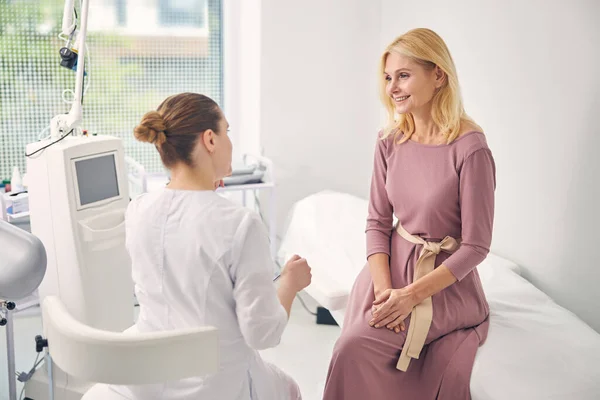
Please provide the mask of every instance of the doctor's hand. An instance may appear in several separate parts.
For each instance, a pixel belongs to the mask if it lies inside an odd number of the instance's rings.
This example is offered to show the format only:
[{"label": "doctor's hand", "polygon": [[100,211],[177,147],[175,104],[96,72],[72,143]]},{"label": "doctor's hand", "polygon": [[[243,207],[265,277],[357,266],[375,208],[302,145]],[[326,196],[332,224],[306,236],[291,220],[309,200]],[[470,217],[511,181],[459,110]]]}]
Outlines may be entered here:
[{"label": "doctor's hand", "polygon": [[295,291],[296,293],[302,290],[310,284],[312,278],[311,269],[306,260],[297,255],[295,255],[289,259],[285,265],[280,278],[281,285],[284,285],[290,289]]},{"label": "doctor's hand", "polygon": [[412,294],[408,292],[405,288],[400,289],[387,289],[378,296],[373,303],[373,317],[369,323],[370,326],[377,328],[385,327],[396,332],[405,330],[404,320],[409,316],[413,309],[417,304]]},{"label": "doctor's hand", "polygon": [[214,185],[215,190],[219,188],[220,187],[224,187],[224,181],[222,180],[220,180],[215,182],[215,187]]}]

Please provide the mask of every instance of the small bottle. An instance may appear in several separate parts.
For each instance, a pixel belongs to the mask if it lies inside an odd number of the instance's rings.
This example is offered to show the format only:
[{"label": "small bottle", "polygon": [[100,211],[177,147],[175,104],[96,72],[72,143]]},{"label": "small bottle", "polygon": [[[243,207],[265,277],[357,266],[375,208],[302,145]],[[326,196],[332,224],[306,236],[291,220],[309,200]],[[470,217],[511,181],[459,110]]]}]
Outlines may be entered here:
[{"label": "small bottle", "polygon": [[5,185],[3,181],[0,181],[0,194],[4,194],[5,192]]},{"label": "small bottle", "polygon": [[11,181],[11,190],[16,193],[18,193],[24,191],[24,188],[22,182],[22,178],[19,170],[17,166],[14,166]]},{"label": "small bottle", "polygon": [[3,182],[5,186],[5,193],[10,193],[11,191],[11,181],[7,179],[6,178]]}]

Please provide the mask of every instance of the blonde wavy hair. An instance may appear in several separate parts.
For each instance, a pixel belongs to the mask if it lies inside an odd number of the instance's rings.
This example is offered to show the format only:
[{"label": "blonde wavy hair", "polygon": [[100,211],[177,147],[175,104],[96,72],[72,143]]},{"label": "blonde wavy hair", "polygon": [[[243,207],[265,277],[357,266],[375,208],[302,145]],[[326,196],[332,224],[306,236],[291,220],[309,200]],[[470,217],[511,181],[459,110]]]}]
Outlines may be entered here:
[{"label": "blonde wavy hair", "polygon": [[415,124],[413,115],[409,113],[405,114],[396,114],[393,101],[386,93],[386,82],[384,74],[385,66],[388,55],[393,52],[409,57],[429,71],[437,66],[445,73],[446,78],[442,86],[433,96],[431,116],[449,144],[460,135],[461,123],[467,121],[476,126],[475,122],[467,115],[464,109],[454,61],[445,43],[441,37],[431,30],[423,28],[419,28],[407,32],[394,40],[386,49],[381,57],[380,70],[380,94],[382,102],[387,111],[387,123],[383,130],[382,140],[394,134],[394,141],[402,132],[405,136],[399,143],[409,140],[415,130]]}]

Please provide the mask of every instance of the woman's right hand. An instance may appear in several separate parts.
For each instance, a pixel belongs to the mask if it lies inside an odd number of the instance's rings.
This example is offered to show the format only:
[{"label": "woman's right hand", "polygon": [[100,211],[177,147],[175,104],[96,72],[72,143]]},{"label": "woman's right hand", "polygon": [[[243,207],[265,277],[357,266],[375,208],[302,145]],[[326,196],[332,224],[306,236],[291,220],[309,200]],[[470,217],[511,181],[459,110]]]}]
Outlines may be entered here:
[{"label": "woman's right hand", "polygon": [[[400,333],[400,331],[405,331],[405,325],[404,321],[400,321],[398,326],[390,327],[389,325],[385,328],[396,333]],[[377,305],[373,305],[371,309],[372,316],[380,307],[381,309],[382,305],[382,303]]]},{"label": "woman's right hand", "polygon": [[287,261],[281,274],[280,283],[286,286],[297,293],[307,287],[311,282],[312,276],[311,269],[306,260],[297,255],[294,255]]}]

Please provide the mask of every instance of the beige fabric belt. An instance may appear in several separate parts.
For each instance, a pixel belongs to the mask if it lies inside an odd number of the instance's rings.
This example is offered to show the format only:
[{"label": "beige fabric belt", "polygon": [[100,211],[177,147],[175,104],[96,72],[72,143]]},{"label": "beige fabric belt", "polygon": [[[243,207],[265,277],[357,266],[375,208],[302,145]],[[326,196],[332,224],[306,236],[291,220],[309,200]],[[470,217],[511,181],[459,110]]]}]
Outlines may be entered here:
[{"label": "beige fabric belt", "polygon": [[[410,323],[405,342],[396,367],[399,370],[406,371],[412,358],[418,359],[421,351],[425,343],[432,321],[433,314],[432,301],[431,297],[429,297],[414,307],[411,313]],[[447,236],[440,242],[428,242],[418,236],[414,236],[407,232],[398,221],[396,228],[399,235],[406,240],[414,244],[423,246],[419,258],[415,267],[415,271],[413,281],[417,280],[434,270],[436,257],[442,251],[449,253],[455,252],[460,247],[460,241],[448,236]]]}]

